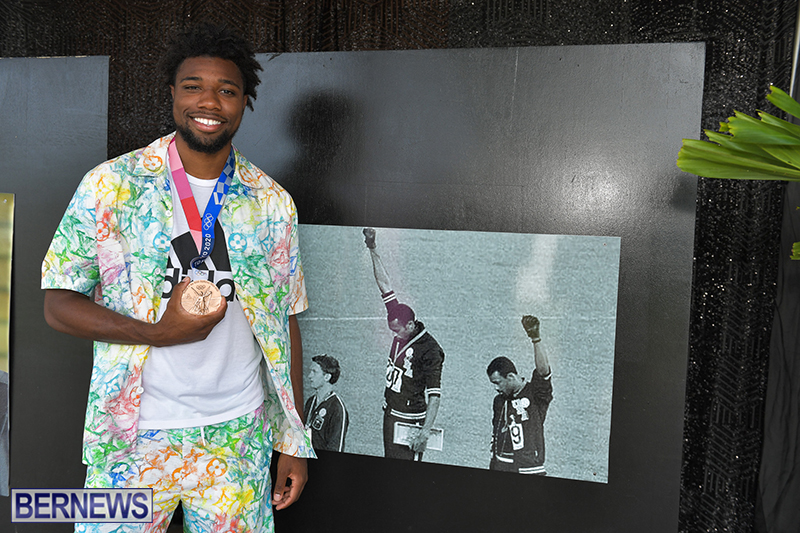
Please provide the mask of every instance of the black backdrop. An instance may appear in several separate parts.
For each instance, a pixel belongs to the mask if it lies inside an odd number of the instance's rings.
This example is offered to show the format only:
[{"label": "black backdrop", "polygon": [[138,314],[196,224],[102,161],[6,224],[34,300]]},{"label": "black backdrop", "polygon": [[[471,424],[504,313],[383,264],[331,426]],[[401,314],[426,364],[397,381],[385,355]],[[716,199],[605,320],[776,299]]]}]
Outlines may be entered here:
[{"label": "black backdrop", "polygon": [[[793,32],[797,9],[796,1],[695,1],[607,0],[588,2],[534,0],[527,2],[499,1],[429,1],[419,2],[342,0],[316,2],[252,0],[205,2],[200,0],[168,3],[145,1],[8,1],[0,3],[0,56],[110,55],[108,156],[135,148],[168,129],[167,94],[152,80],[152,67],[170,31],[188,20],[225,21],[240,28],[257,43],[259,52],[395,49],[690,41],[699,39],[708,43],[702,125],[711,128],[735,109],[747,111],[769,107],[763,100],[770,82],[788,89]],[[752,522],[761,443],[766,366],[774,303],[783,189],[781,184],[698,181],[697,217],[680,520],[680,530],[750,531]],[[31,478],[32,473],[15,470],[12,460],[12,485]],[[12,456],[15,450],[12,418]]]}]

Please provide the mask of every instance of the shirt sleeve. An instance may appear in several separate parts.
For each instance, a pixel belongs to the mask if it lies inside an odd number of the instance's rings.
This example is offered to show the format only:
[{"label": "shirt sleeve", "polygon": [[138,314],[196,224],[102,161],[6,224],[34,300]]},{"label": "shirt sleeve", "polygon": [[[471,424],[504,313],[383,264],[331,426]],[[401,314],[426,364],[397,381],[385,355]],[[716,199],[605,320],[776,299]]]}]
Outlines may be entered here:
[{"label": "shirt sleeve", "polygon": [[289,314],[294,315],[305,311],[308,307],[308,301],[300,255],[297,221],[297,212],[293,200],[289,197],[290,207],[290,224],[289,243],[290,265],[289,290]]},{"label": "shirt sleeve", "polygon": [[425,374],[425,391],[428,395],[441,396],[441,376],[444,357],[444,354],[437,342],[430,337],[431,345],[430,349],[425,354],[423,358],[423,366]]},{"label": "shirt sleeve", "polygon": [[336,451],[343,452],[346,432],[348,423],[346,410],[342,401],[337,395],[334,400],[330,405],[331,411],[328,415],[328,419],[326,422],[327,430],[325,435],[326,449]]},{"label": "shirt sleeve", "polygon": [[390,289],[390,291],[381,295],[387,311],[387,314],[395,307],[400,304],[394,291]]},{"label": "shirt sleeve", "polygon": [[493,399],[493,403],[492,407],[493,411],[492,424],[492,432],[491,451],[493,455],[498,452],[497,448],[498,444],[497,440],[499,435],[498,436],[502,423],[502,405],[504,401],[502,397],[498,394]]},{"label": "shirt sleeve", "polygon": [[69,204],[53,238],[42,265],[41,289],[66,289],[78,292],[91,297],[99,281],[100,276],[97,257],[97,232],[102,230],[102,221],[96,221],[95,197],[93,184],[96,171],[92,171],[84,178]]},{"label": "shirt sleeve", "polygon": [[551,374],[544,376],[540,375],[538,371],[534,370],[531,380],[533,387],[533,392],[532,396],[538,410],[539,409],[542,420],[544,420],[549,404],[552,400],[552,389]]}]

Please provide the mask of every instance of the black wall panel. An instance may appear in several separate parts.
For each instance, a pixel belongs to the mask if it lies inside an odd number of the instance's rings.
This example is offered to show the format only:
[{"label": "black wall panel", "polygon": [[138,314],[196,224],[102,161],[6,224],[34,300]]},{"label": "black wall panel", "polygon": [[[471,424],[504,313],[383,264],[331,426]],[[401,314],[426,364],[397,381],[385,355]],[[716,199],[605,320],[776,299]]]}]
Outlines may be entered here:
[{"label": "black wall panel", "polygon": [[[459,469],[329,453],[310,465],[315,478],[297,506],[277,514],[277,527],[286,531],[493,531],[497,528],[524,530],[532,524],[548,532],[599,531],[677,532],[694,227],[696,178],[679,171],[673,163],[682,138],[695,136],[700,118],[704,48],[703,43],[295,54],[261,58],[272,85],[245,119],[234,143],[247,157],[282,183],[297,200],[301,223],[580,235],[605,235],[622,237],[608,485]],[[403,494],[413,494],[413,511],[388,519],[385,503],[403,501]],[[366,486],[370,490],[359,498],[364,508],[355,513],[350,497]],[[562,372],[554,376],[554,401],[559,401],[559,380],[571,379]],[[553,360],[586,357],[585,353],[552,353]],[[448,352],[448,358],[469,357],[466,353]],[[453,400],[443,385],[443,404]],[[331,509],[327,514],[313,512],[319,505]],[[360,474],[337,475],[343,467]],[[359,386],[368,390],[376,384],[362,381]]]},{"label": "black wall panel", "polygon": [[[0,137],[0,189],[16,194],[12,282],[11,358],[10,365],[11,387],[11,487],[81,487],[86,468],[80,462],[83,419],[92,364],[91,343],[54,332],[45,322],[43,314],[43,293],[40,289],[41,263],[57,225],[83,174],[106,158],[107,129],[108,57],[78,58],[0,59],[0,103],[5,111],[6,127]],[[9,498],[2,498],[0,531],[6,531],[10,521]],[[36,524],[30,531],[63,531],[64,527]]]}]

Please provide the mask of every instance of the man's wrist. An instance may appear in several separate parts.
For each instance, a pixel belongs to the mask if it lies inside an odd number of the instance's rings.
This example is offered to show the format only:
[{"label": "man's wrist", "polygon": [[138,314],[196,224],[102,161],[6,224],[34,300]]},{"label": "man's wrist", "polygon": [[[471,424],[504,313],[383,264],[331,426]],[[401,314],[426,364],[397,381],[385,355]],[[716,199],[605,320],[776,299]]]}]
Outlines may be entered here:
[{"label": "man's wrist", "polygon": [[160,331],[159,324],[158,322],[154,323],[147,323],[143,322],[138,325],[137,330],[143,344],[155,347],[163,347],[168,346]]}]

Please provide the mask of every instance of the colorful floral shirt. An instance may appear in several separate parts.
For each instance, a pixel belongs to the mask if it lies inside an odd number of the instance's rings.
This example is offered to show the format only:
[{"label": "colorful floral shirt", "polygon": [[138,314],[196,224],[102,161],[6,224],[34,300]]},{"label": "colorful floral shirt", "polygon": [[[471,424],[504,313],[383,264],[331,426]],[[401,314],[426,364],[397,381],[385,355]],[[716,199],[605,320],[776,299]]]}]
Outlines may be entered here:
[{"label": "colorful floral shirt", "polygon": [[[42,289],[69,289],[94,298],[96,302],[114,311],[146,322],[155,322],[161,299],[172,229],[173,209],[167,166],[167,148],[174,134],[158,139],[150,145],[99,165],[84,177],[55,234],[42,266]],[[288,193],[236,151],[236,172],[219,220],[225,231],[236,292],[264,356],[262,377],[265,389],[265,404],[272,427],[274,447],[278,452],[301,457],[315,457],[309,437],[295,407],[290,376],[289,316],[307,309],[307,298],[298,251],[296,208]],[[143,368],[151,347],[144,345],[128,345],[94,342],[94,359],[85,424],[83,460],[87,464],[108,464],[131,452],[136,441]]]}]

